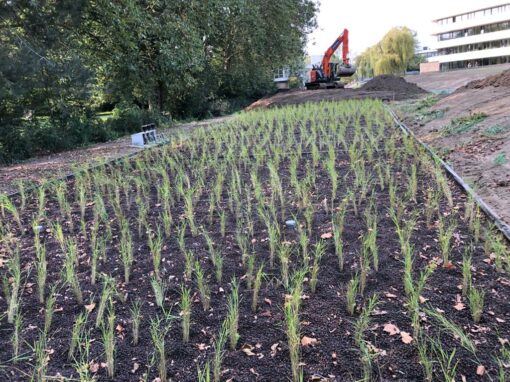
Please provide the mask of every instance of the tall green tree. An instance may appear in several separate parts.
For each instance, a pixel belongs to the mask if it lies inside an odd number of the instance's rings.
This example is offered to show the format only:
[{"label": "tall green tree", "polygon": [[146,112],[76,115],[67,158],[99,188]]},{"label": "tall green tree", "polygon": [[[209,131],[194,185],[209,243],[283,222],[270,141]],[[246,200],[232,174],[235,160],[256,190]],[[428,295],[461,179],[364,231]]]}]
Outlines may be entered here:
[{"label": "tall green tree", "polygon": [[[6,0],[0,3],[0,146],[0,162],[23,158],[43,150],[55,151],[137,129],[144,120],[162,117],[199,117],[229,111],[233,106],[263,94],[272,88],[272,73],[275,68],[289,64],[302,57],[307,35],[315,26],[316,0],[128,0]],[[116,107],[115,120],[102,123],[94,118],[95,111]]]},{"label": "tall green tree", "polygon": [[415,50],[417,43],[415,33],[406,27],[396,27],[388,31],[381,41],[364,51],[356,60],[358,71],[362,77],[370,77],[375,75],[388,74],[395,74],[399,75],[404,74],[406,70],[415,58]]}]

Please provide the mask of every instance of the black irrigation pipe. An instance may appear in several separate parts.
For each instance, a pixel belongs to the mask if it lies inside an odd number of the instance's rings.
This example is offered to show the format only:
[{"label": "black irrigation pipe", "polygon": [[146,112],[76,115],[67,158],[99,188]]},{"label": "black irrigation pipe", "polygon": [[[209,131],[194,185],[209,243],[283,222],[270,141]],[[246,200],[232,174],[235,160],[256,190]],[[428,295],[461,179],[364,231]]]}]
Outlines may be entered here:
[{"label": "black irrigation pipe", "polygon": [[406,135],[410,136],[426,150],[436,162],[440,163],[441,165],[446,171],[464,190],[467,194],[473,198],[478,205],[490,219],[494,222],[498,229],[502,232],[506,239],[510,241],[510,226],[504,222],[494,210],[472,189],[456,171],[436,154],[428,145],[424,143],[402,122],[399,119],[395,112],[388,106],[385,106],[398,126]]}]

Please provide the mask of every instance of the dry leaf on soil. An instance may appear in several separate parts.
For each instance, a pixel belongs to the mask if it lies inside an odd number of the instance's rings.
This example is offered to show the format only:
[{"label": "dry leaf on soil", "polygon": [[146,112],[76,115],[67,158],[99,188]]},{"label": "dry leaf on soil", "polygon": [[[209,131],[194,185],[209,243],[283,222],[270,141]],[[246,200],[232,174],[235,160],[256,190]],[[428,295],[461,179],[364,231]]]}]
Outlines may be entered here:
[{"label": "dry leaf on soil", "polygon": [[88,305],[85,305],[85,308],[89,313],[93,311],[96,305],[95,303],[92,303]]},{"label": "dry leaf on soil", "polygon": [[320,343],[320,341],[315,338],[311,338],[311,337],[304,336],[301,340],[301,345],[304,346],[314,346]]},{"label": "dry leaf on soil", "polygon": [[413,340],[412,336],[409,333],[405,332],[400,332],[401,336],[402,342],[406,344],[410,344]]},{"label": "dry leaf on soil", "polygon": [[479,365],[476,370],[476,374],[479,376],[483,376],[484,375],[486,370],[485,366],[481,365]]},{"label": "dry leaf on soil", "polygon": [[256,356],[257,354],[253,352],[254,347],[248,344],[244,344],[241,349],[243,353],[244,353],[249,356]]},{"label": "dry leaf on soil", "polygon": [[400,332],[399,328],[395,325],[390,323],[388,323],[384,325],[384,327],[383,331],[387,333],[391,336],[395,335],[400,333]]},{"label": "dry leaf on soil", "polygon": [[327,233],[323,233],[321,236],[322,239],[328,239],[332,238],[333,234],[332,236],[332,232],[325,232]]}]

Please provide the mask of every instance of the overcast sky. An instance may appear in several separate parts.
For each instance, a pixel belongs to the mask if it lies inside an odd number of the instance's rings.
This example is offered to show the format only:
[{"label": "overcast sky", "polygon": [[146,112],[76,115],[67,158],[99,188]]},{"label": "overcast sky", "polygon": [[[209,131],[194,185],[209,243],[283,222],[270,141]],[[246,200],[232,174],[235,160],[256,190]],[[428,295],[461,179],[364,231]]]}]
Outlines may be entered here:
[{"label": "overcast sky", "polygon": [[366,48],[378,42],[388,30],[395,26],[406,26],[417,32],[419,41],[425,46],[430,46],[432,39],[430,35],[432,25],[431,20],[446,16],[452,13],[472,10],[506,2],[502,0],[385,0],[320,0],[321,4],[318,19],[318,28],[309,36],[308,53],[314,55],[322,55],[345,27],[350,31],[350,46],[351,58],[362,52]]}]

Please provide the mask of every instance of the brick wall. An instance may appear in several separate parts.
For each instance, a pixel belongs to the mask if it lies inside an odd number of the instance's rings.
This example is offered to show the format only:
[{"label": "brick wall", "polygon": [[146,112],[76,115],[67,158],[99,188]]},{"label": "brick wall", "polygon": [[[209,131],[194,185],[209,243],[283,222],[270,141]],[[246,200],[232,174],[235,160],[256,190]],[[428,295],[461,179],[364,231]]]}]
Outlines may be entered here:
[{"label": "brick wall", "polygon": [[438,62],[428,62],[424,63],[421,63],[420,66],[420,73],[436,72],[440,71],[440,63]]}]

